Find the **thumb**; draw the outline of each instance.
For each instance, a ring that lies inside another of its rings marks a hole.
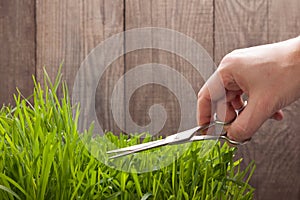
[[[265,106],[262,104],[262,100],[258,98],[254,98],[250,99],[249,97],[248,103],[244,110],[240,114],[228,129],[228,134],[227,132],[228,137],[232,139],[237,141],[241,141],[241,142],[251,138],[254,134],[259,128],[268,118],[268,113]]]

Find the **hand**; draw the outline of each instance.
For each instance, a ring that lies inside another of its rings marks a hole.
[[[243,101],[241,97],[245,93],[248,97],[248,104],[245,109],[232,124],[227,131],[228,137],[237,141],[243,141],[251,137],[268,118],[272,118],[276,120],[283,120],[283,114],[281,109],[296,100],[300,97],[300,37],[277,43],[236,50],[224,57],[215,73],[209,79],[200,90],[198,96],[198,104],[197,113],[198,124],[201,125],[209,123],[213,115],[216,111],[218,118],[229,121],[235,117],[235,109],[240,109],[243,105]]]

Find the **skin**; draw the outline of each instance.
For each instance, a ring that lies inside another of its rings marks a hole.
[[[223,58],[218,68],[201,89],[198,94],[197,120],[199,125],[207,124],[211,121],[213,113],[217,114],[218,118],[228,121],[234,118],[235,114],[234,110],[242,107],[244,103],[241,95],[248,95],[248,105],[227,130],[228,137],[237,141],[244,141],[252,137],[259,128],[267,119],[272,118],[276,120],[282,120],[284,116],[281,109],[295,101],[300,97],[300,36],[283,42],[282,42],[236,50],[230,53]]]

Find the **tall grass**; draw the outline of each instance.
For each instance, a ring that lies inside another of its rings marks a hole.
[[[240,169],[240,160],[234,161],[234,154],[236,149],[217,143],[206,156],[199,156],[202,142],[193,143],[185,153],[170,165],[155,171],[144,173],[136,173],[133,169],[130,173],[116,170],[101,163],[87,150],[77,130],[78,109],[71,106],[67,88],[65,84],[60,84],[61,78],[60,71],[53,84],[45,71],[45,82],[42,88],[40,83],[35,81],[35,88],[32,96],[33,104],[21,97],[20,93],[15,96],[15,107],[3,106],[0,113],[0,199],[35,199],[39,200],[46,199],[144,199],[240,199],[252,199],[254,190],[248,183],[255,167],[252,162],[244,171]],[[118,146],[128,145],[127,140],[129,136],[123,135],[119,137],[115,136],[111,133],[107,133],[107,137]],[[63,97],[59,100],[56,94],[59,87],[63,90]],[[138,136],[131,136],[130,143],[138,143]],[[73,115],[74,109],[77,112],[74,119]]]

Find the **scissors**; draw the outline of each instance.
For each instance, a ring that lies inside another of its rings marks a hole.
[[[116,154],[108,158],[112,159],[132,154],[151,149],[167,145],[172,145],[198,141],[209,140],[223,140],[235,146],[242,145],[248,142],[251,138],[242,142],[235,141],[229,138],[226,131],[222,131],[221,135],[204,135],[202,132],[210,128],[219,126],[221,127],[229,125],[233,123],[239,114],[243,111],[247,104],[247,101],[245,101],[244,106],[236,111],[236,117],[230,121],[226,122],[218,120],[216,113],[213,121],[208,124],[202,126],[198,126],[191,129],[187,130],[168,136],[161,140],[153,141],[145,143],[135,145],[123,148],[107,151],[107,154]],[[200,133],[203,135],[196,135],[196,133]]]

